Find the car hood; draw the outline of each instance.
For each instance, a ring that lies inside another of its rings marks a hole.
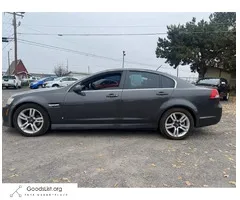
[[[33,85],[34,84],[38,84],[44,81],[35,81],[30,83]]]
[[[56,81],[49,81],[45,82],[45,84],[52,84],[58,82]]]

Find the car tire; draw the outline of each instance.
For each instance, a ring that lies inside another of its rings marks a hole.
[[[54,84],[54,85],[51,86],[53,87],[59,87],[59,85],[58,84]]]
[[[36,104],[28,103],[21,106],[14,112],[13,117],[13,124],[16,129],[23,135],[29,137],[44,135],[49,129],[50,127],[50,119],[48,113],[40,106]],[[31,109],[35,110],[35,121],[36,119],[40,120],[39,122],[30,122],[29,124],[29,117],[28,120],[23,120],[19,115],[25,112],[26,113],[22,116],[30,116],[30,111],[27,110]],[[29,125],[26,126],[27,128],[23,130],[24,129],[19,126],[24,125],[24,123],[28,123]],[[35,130],[32,129],[34,123]],[[40,121],[41,121],[43,122],[41,123]]]
[[[230,96],[229,91],[223,98],[224,101],[228,101],[229,99],[229,94]]]
[[[167,110],[162,116],[159,123],[159,128],[161,133],[163,133],[163,135],[170,139],[176,140],[180,140],[186,138],[191,132],[194,126],[194,122],[193,117],[186,109],[180,108],[174,108]],[[182,120],[185,119],[184,121]],[[174,121],[173,119],[174,117]]]
[[[16,89],[18,89],[18,84],[17,84],[13,87]]]

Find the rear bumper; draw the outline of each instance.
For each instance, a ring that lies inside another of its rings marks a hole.
[[[217,107],[215,107],[212,111],[212,115],[207,116],[203,116],[199,117],[198,124],[197,122],[196,127],[202,127],[216,124],[221,120],[222,114],[222,108],[221,104],[218,104]]]
[[[7,126],[10,127],[12,126],[9,113],[10,111],[10,107],[8,106],[6,106],[2,108],[2,114],[3,126]]]

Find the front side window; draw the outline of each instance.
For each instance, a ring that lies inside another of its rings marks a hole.
[[[157,74],[146,72],[134,71],[130,71],[127,76],[126,78],[126,82],[125,87],[127,89],[136,89],[153,88],[159,88],[159,75]]]
[[[120,83],[121,79],[121,73],[114,73],[112,74],[107,74],[100,76],[88,81],[85,83],[83,83],[84,87],[84,90],[96,90],[111,89],[115,89],[119,88]]]

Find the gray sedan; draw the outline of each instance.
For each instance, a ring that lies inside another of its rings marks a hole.
[[[110,129],[153,129],[158,130],[167,137],[171,139],[182,139],[189,135],[193,128],[216,124],[220,121],[222,113],[222,108],[219,102],[219,95],[217,90],[201,87],[197,87],[180,79],[160,72],[140,69],[119,69],[117,70],[110,70],[94,74],[71,85],[63,88],[45,89],[17,94],[8,99],[7,105],[3,109],[3,124],[7,126],[14,127],[25,136],[36,136],[45,134],[50,129]]]

